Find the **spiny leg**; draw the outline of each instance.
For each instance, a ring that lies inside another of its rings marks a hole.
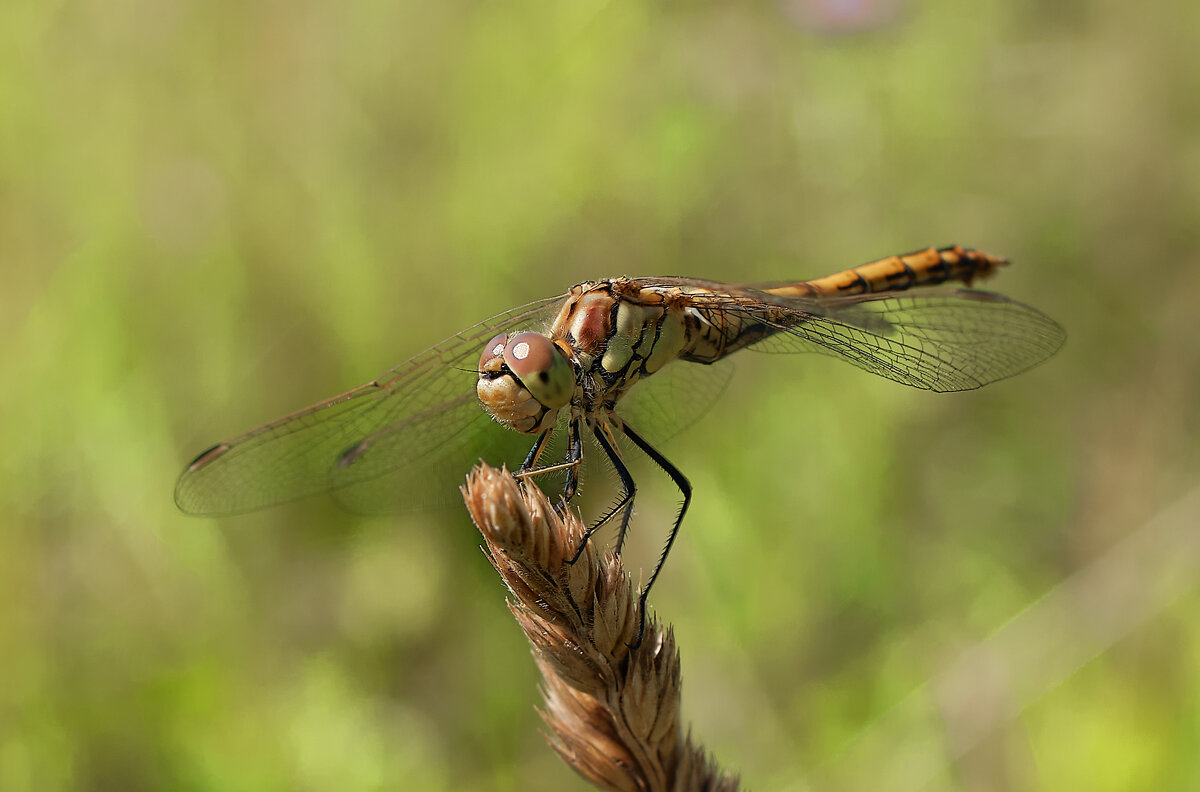
[[[572,470],[577,468],[581,461],[581,452],[572,454],[573,450],[578,450],[578,442],[573,442],[569,450],[567,459],[560,463],[539,466],[536,464],[544,450],[546,442],[552,430],[546,430],[537,440],[520,467],[513,473],[514,477],[524,479],[562,470]]]
[[[636,493],[636,485],[631,474],[614,446],[605,435],[598,423],[593,428],[593,433],[599,445],[608,457],[621,481],[621,494],[617,501],[608,512],[588,528],[580,545],[571,561],[572,565],[579,558],[588,542],[595,532],[605,525],[618,513],[622,514],[619,535],[620,539],[615,549],[616,553],[620,554],[621,546],[632,514],[633,500]]]
[[[572,465],[567,468],[567,472],[562,495],[564,504],[572,500],[578,490],[580,465],[583,457],[583,448],[579,428],[579,418],[572,418],[568,423],[567,429],[568,437],[567,461]]]
[[[614,549],[615,554],[620,554],[631,517],[637,488],[631,473],[625,464],[617,448],[610,442],[598,423],[593,430],[597,440],[613,465],[614,469],[621,481],[622,495],[607,514],[599,520],[589,533],[608,522],[618,513],[622,514],[618,533],[618,539]]]
[[[569,504],[578,491],[579,477],[579,472],[582,461],[583,450],[579,430],[579,419],[573,418],[567,423],[568,444],[565,461],[560,466],[554,466],[555,469],[566,469],[566,474],[561,497],[554,507],[556,512],[561,516],[565,514]],[[578,557],[578,551],[572,562]]]
[[[540,433],[538,437],[518,469],[517,475],[521,475],[528,474],[533,472],[541,455],[542,454],[553,431],[553,426]]]
[[[514,476],[521,479],[526,479],[543,474],[563,470],[567,471],[561,499],[555,506],[555,510],[561,514],[578,491],[579,469],[582,459],[582,445],[579,434],[578,419],[571,419],[567,424],[568,444],[566,459],[561,463],[542,466],[536,465],[545,448],[553,428],[548,429],[541,433],[522,464]]]
[[[646,585],[639,594],[638,608],[639,612],[639,628],[635,639],[629,648],[636,649],[640,646],[644,636],[646,605],[649,593],[663,567],[690,504],[693,489],[685,475],[680,471],[656,449],[626,424],[622,424],[622,430],[626,436],[667,474],[681,491],[683,500],[664,547]],[[622,527],[622,540],[625,535]]]

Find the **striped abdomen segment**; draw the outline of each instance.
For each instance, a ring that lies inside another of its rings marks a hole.
[[[892,256],[821,278],[768,290],[768,293],[784,296],[835,296],[907,290],[915,286],[936,285],[951,281],[958,281],[970,285],[974,279],[989,276],[997,267],[1008,263],[1006,259],[957,245],[938,249],[930,248],[904,255]]]

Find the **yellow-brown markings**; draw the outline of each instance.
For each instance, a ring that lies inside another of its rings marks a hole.
[[[811,296],[815,297],[899,291],[922,285],[937,285],[951,280],[971,284],[974,279],[988,276],[999,266],[1007,264],[1007,260],[977,250],[953,246],[941,249],[931,248],[900,256],[892,256],[821,278],[768,290],[769,293],[785,296]]]

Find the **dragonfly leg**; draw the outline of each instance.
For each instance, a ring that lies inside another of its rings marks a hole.
[[[639,647],[644,636],[646,605],[649,593],[662,569],[691,501],[692,488],[686,476],[680,471],[656,449],[627,425],[622,423],[622,432],[669,476],[679,489],[683,496],[683,500],[664,547],[646,585],[639,594],[639,608],[640,620],[637,636],[629,648],[634,649]]]
[[[561,516],[566,512],[569,503],[577,493],[579,481],[579,471],[582,460],[582,444],[579,433],[578,419],[572,419],[567,424],[568,444],[566,459],[563,463],[542,469],[544,471],[566,469],[566,475],[560,500],[554,505],[555,511]],[[571,560],[572,565],[578,557],[580,550]]]
[[[567,471],[561,499],[555,506],[555,510],[562,514],[568,503],[575,495],[578,489],[579,476],[578,472],[582,459],[582,444],[580,440],[577,420],[573,420],[568,423],[567,431],[569,440],[566,459],[561,463],[541,466],[537,464],[553,429],[548,429],[540,435],[520,467],[513,475],[521,479],[526,479],[543,474],[563,470]]]
[[[518,475],[530,473],[534,470],[541,455],[553,431],[553,427],[545,430],[540,434],[517,471]]]
[[[560,503],[555,507],[561,513],[578,492],[579,480],[579,472],[583,454],[582,443],[579,431],[579,421],[576,417],[569,421],[567,426],[568,438],[568,446],[566,462],[568,465]]]
[[[633,502],[636,492],[636,485],[632,476],[615,447],[605,434],[604,430],[598,424],[592,429],[597,441],[611,462],[621,482],[621,493],[617,501],[609,511],[588,528],[580,545],[571,561],[572,565],[581,556],[588,542],[595,532],[612,520],[617,514],[621,514],[621,522],[618,534],[619,538],[615,551],[619,555],[632,513]]]
[[[553,429],[549,429],[541,434],[520,466],[512,475],[517,478],[525,479],[548,473],[555,472],[566,469],[570,470],[576,468],[580,462],[578,458],[568,458],[565,462],[538,466],[538,462]]]

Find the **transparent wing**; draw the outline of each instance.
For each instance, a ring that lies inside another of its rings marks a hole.
[[[654,446],[664,443],[696,423],[708,412],[731,382],[735,369],[731,360],[724,359],[710,365],[678,361],[664,367],[651,376],[638,381],[620,401],[616,409],[619,416]]]
[[[1018,374],[1048,359],[1061,347],[1067,334],[1059,324],[1036,309],[988,291],[964,289],[875,294],[841,298],[782,297],[748,287],[717,294],[690,294],[695,307],[764,326],[773,332],[749,348],[765,352],[818,352],[834,355],[872,373],[914,387],[941,392],[969,390]]]
[[[564,298],[558,295],[500,314],[441,342],[364,385],[216,445],[196,458],[178,478],[174,499],[183,511],[198,514],[238,513],[280,503],[322,491],[345,488],[348,505],[371,504],[377,496],[366,483],[385,477],[405,493],[425,493],[430,474],[464,458],[468,460],[447,480],[453,482],[490,449],[508,451],[532,440],[493,423],[475,399],[477,360],[485,342],[497,333],[523,329],[544,330]]]
[[[533,445],[536,437],[509,430],[493,421],[476,399],[474,388],[477,375],[471,374],[468,392],[431,410],[408,416],[366,436],[352,447],[329,471],[329,486],[338,501],[356,512],[377,513],[424,508],[461,502],[459,487],[465,475],[476,462],[483,458],[493,465],[507,464],[510,469],[516,469]],[[492,336],[479,339],[481,344]]]

